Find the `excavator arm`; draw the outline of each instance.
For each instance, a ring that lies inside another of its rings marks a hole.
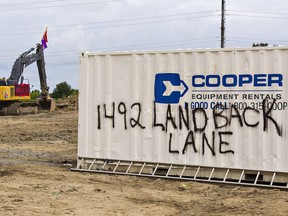
[[[44,54],[41,44],[37,44],[36,52],[37,54],[37,64],[39,76],[40,82],[41,94],[41,98],[45,100],[46,99],[48,98],[49,94],[49,88],[47,84],[47,80],[46,71],[45,67]]]
[[[45,100],[46,99],[48,98],[49,94],[49,88],[47,84],[47,79],[45,65],[44,57],[44,53],[41,44],[37,44],[36,49],[36,53],[30,53],[35,50],[35,48],[31,48],[31,49],[21,54],[16,60],[13,65],[10,77],[7,80],[7,84],[10,86],[14,86],[14,85],[19,83],[19,80],[22,85],[23,81],[22,74],[23,74],[24,68],[37,61],[38,73],[40,81],[41,93],[41,98]]]

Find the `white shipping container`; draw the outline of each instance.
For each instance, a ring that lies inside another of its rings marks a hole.
[[[103,158],[121,160],[194,165],[288,172],[288,95],[288,47],[274,47],[270,48],[228,49],[215,49],[176,51],[96,53],[84,52],[80,58],[80,83],[78,156],[86,158]]]

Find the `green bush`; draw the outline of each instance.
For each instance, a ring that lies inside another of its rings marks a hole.
[[[56,87],[53,91],[51,95],[53,99],[54,98],[57,99],[61,98],[64,99],[71,95],[78,95],[78,90],[72,89],[70,85],[65,81],[63,82],[62,82],[56,85]]]
[[[40,91],[36,89],[37,90],[33,90],[30,94],[31,99],[34,100],[35,100],[41,96],[41,95]]]

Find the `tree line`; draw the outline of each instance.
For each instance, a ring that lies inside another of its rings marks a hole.
[[[69,96],[74,95],[78,95],[78,89],[74,89],[65,81],[56,85],[56,87],[50,95],[52,98],[57,99],[61,98],[64,99],[68,97]],[[30,95],[32,100],[36,100],[37,98],[41,97],[41,92],[38,90],[36,89],[32,91]]]

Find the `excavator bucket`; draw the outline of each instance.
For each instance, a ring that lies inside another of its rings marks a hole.
[[[43,111],[47,111],[51,112],[55,111],[56,107],[56,104],[53,98],[49,98],[45,99],[38,99],[38,103],[40,107],[41,110]]]

